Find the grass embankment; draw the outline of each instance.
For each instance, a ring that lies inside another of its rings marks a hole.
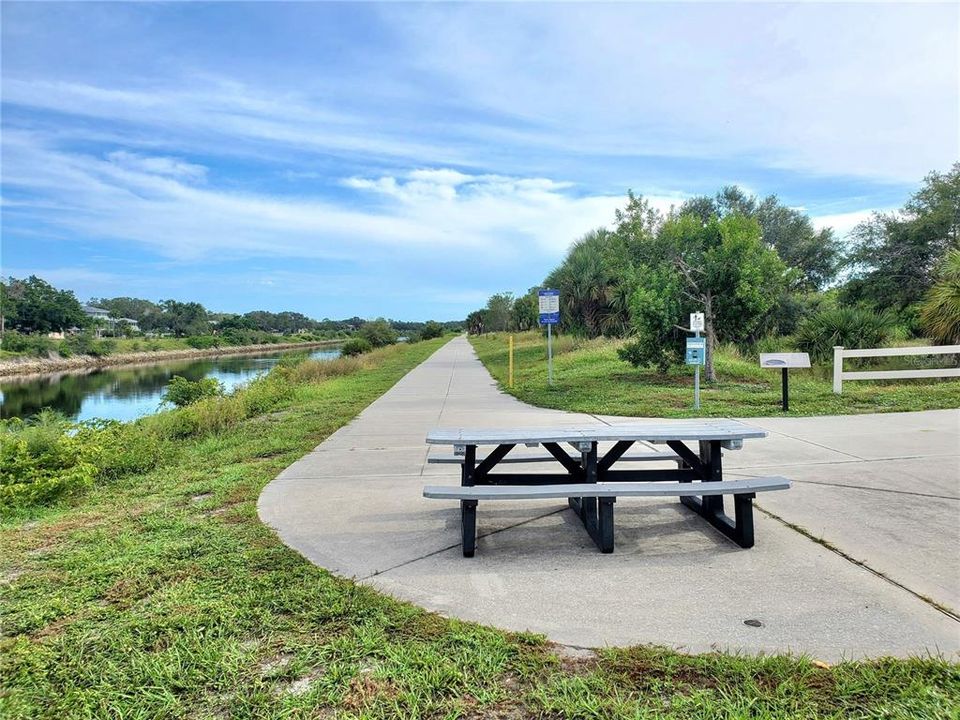
[[[843,663],[828,669],[803,658],[680,654],[652,647],[570,655],[538,638],[441,618],[318,569],[281,543],[256,517],[259,490],[282,469],[350,419],[444,342],[430,341],[376,352],[361,360],[340,360],[334,370],[316,363],[286,370],[290,392],[278,403],[270,381],[234,398],[214,399],[140,421],[164,440],[156,468],[125,474],[52,507],[11,513],[0,526],[2,637],[0,641],[0,716],[7,718],[271,718],[346,717],[382,718],[661,717],[681,718],[852,717],[949,718],[960,712],[960,669],[933,658]]]
[[[642,417],[747,417],[781,415],[781,372],[759,367],[757,358],[744,357],[734,347],[722,347],[716,358],[717,383],[706,383],[701,377],[701,410],[693,410],[693,367],[674,368],[664,376],[653,369],[637,369],[618,358],[616,351],[623,341],[605,339],[581,340],[565,335],[554,340],[554,387],[547,383],[546,341],[538,332],[515,334],[514,388],[507,387],[508,363],[508,334],[493,334],[470,337],[479,357],[504,390],[533,405],[581,412]],[[835,415],[954,408],[960,407],[960,380],[845,381],[842,395],[833,394],[829,368],[789,371],[790,415]],[[850,360],[845,369],[856,369]]]

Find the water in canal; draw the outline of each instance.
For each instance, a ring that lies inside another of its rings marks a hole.
[[[179,375],[193,381],[211,377],[220,380],[228,391],[267,371],[286,355],[297,353],[280,352],[173,361],[107,369],[83,373],[59,373],[23,379],[11,378],[0,380],[0,418],[18,417],[27,418],[43,408],[50,408],[74,420],[100,418],[127,421],[156,412],[161,404],[163,393],[172,376]],[[331,359],[340,355],[339,347],[328,347],[307,351],[311,359]]]

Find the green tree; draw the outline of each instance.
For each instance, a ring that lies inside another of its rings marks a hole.
[[[172,333],[177,337],[182,337],[192,335],[204,335],[209,334],[210,328],[207,310],[198,302],[181,302],[173,300],[163,300],[159,305],[162,310],[162,327]]]
[[[37,276],[32,275],[24,280],[10,278],[3,284],[0,298],[3,304],[4,326],[25,333],[45,333],[85,326],[89,321],[73,291],[59,290]]]
[[[950,249],[960,248],[960,163],[955,163],[947,173],[931,173],[925,178],[923,187],[911,197],[900,212],[877,214],[853,230],[854,245],[846,260],[854,276],[843,290],[846,301],[863,302],[879,309],[890,308],[901,311],[924,297],[933,284],[936,266]]]
[[[514,300],[511,310],[511,324],[512,328],[518,331],[524,331],[536,328],[539,322],[539,304],[537,288],[531,288],[523,295]]]
[[[809,291],[823,288],[835,279],[841,261],[841,247],[831,228],[816,229],[806,214],[782,204],[776,195],[770,195],[761,200],[746,193],[738,186],[726,186],[713,198],[702,196],[691,199],[682,204],[679,215],[696,215],[705,225],[713,216],[722,218],[736,213],[756,220],[760,224],[762,241],[777,253],[791,271],[787,279],[790,291]]]
[[[589,337],[624,334],[629,325],[629,298],[632,292],[631,243],[639,243],[637,225],[642,226],[643,220],[621,214],[625,222],[622,234],[600,229],[589,232],[573,244],[562,263],[544,280],[544,286],[560,290],[561,315],[561,327],[568,332]],[[643,214],[642,206],[636,212]],[[634,203],[641,203],[636,197]]]
[[[385,318],[378,318],[375,320],[366,322],[361,326],[357,332],[357,336],[365,340],[374,348],[382,347],[396,343],[398,339],[398,333],[389,323]]]
[[[677,325],[678,318],[682,318],[684,300],[682,278],[675,268],[668,265],[661,265],[655,268],[643,265],[637,269],[637,286],[630,300],[631,321],[633,338],[618,350],[619,357],[635,366],[655,366],[662,372],[681,361],[685,334]]]
[[[736,212],[719,219],[715,217],[705,224],[695,215],[672,216],[662,226],[658,243],[658,252],[678,273],[680,278],[679,291],[686,300],[680,303],[691,310],[704,311],[707,343],[706,377],[708,381],[716,381],[714,357],[718,340],[750,341],[776,303],[785,286],[786,269],[776,253],[762,242],[759,222]],[[683,322],[686,318],[678,317],[675,322]]]
[[[510,329],[512,307],[513,307],[513,297],[512,293],[499,293],[489,297],[484,313],[484,332],[499,332],[506,331]]]
[[[485,327],[485,310],[477,310],[470,313],[465,320],[466,327],[469,334],[476,335],[483,334]]]
[[[947,253],[938,270],[936,282],[928,292],[921,307],[920,318],[921,325],[933,341],[944,344],[960,343],[960,249],[952,249]]]
[[[421,339],[426,340],[442,337],[444,333],[444,327],[438,322],[431,320],[425,323],[420,333]]]
[[[112,318],[128,318],[136,321],[141,327],[152,316],[159,315],[163,310],[155,303],[144,299],[128,297],[118,297],[114,298],[92,298],[89,304],[108,310]]]

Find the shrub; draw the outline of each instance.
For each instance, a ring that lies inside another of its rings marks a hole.
[[[285,372],[271,372],[248,383],[236,396],[241,401],[245,417],[250,417],[271,411],[280,404],[291,397],[295,391],[294,387],[288,380]]]
[[[383,318],[378,318],[377,320],[366,322],[361,326],[357,332],[357,336],[365,340],[374,348],[393,344],[397,342],[398,334],[396,330]]]
[[[190,381],[181,376],[173,376],[163,395],[163,402],[181,407],[195,403],[203,399],[223,395],[224,389],[222,383],[215,378],[203,378],[197,381]]]
[[[67,357],[74,355],[87,355],[95,357],[102,357],[108,355],[116,349],[116,341],[112,339],[99,339],[88,333],[79,333],[72,335],[68,335],[60,344],[60,353]]]
[[[114,479],[130,473],[147,471],[157,466],[163,457],[163,449],[159,438],[141,423],[123,423],[112,420],[92,420],[77,425],[76,437],[80,441],[99,448],[97,461],[98,477],[102,479]]]
[[[374,348],[369,341],[361,337],[354,337],[347,341],[341,348],[341,355],[347,357],[356,356],[370,351]]]
[[[329,360],[307,360],[290,369],[289,376],[292,382],[317,382],[332,377],[348,375],[358,371],[363,367],[362,361],[354,356],[346,356]]]
[[[960,343],[960,250],[954,249],[945,256],[939,268],[936,283],[928,292],[921,307],[919,317],[921,326],[933,341],[944,344]]]
[[[759,338],[752,346],[748,346],[740,349],[742,353],[750,356],[751,358],[756,359],[763,353],[772,353],[791,352],[796,350],[797,344],[796,338],[791,335],[782,335],[770,334]]]
[[[186,343],[191,347],[197,349],[209,349],[221,346],[220,345],[220,339],[216,337],[207,335],[208,336],[191,336],[186,339]]]
[[[439,323],[433,320],[426,322],[420,333],[420,337],[424,340],[427,340],[442,337],[444,333],[444,327]]]
[[[795,343],[801,351],[808,352],[813,360],[822,362],[832,358],[833,347],[838,345],[853,349],[880,347],[889,339],[893,326],[893,317],[887,312],[878,313],[867,309],[852,307],[838,307],[819,312],[803,321],[799,327]]]
[[[44,357],[57,348],[57,341],[41,335],[34,335],[24,334],[14,331],[6,331],[3,337],[3,349],[12,352]]]
[[[72,425],[53,413],[46,411],[38,414],[32,423],[27,424],[18,419],[5,421],[0,424],[0,507],[9,508],[51,501],[64,495],[75,492],[92,485],[97,474],[97,463],[101,448],[97,445],[68,432]]]

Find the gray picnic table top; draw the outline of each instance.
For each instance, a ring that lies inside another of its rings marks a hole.
[[[599,423],[586,425],[544,428],[436,429],[429,431],[426,440],[427,444],[448,445],[498,445],[536,443],[563,443],[617,441],[646,441],[651,442],[715,440],[723,441],[766,437],[766,431],[735,420],[719,419],[715,420],[652,420],[608,425]]]

